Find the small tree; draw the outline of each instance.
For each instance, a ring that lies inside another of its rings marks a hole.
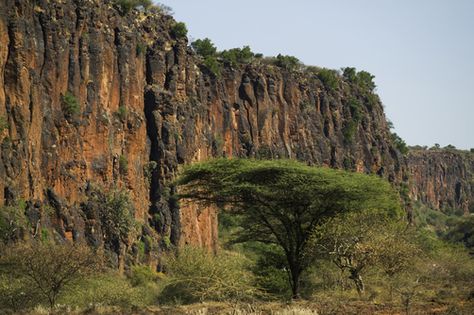
[[[171,29],[171,34],[174,38],[179,39],[185,38],[187,35],[188,31],[185,23],[181,22],[178,22],[174,24]]]
[[[309,251],[321,256],[327,256],[342,272],[349,271],[349,277],[354,283],[359,294],[363,293],[365,288],[362,275],[366,268],[375,264],[377,257],[377,248],[376,243],[379,230],[385,224],[387,215],[383,212],[365,210],[361,212],[341,213],[332,218],[328,219],[324,224],[316,227],[310,241]]]
[[[299,60],[299,59],[293,56],[285,55],[278,54],[275,60],[275,65],[279,67],[283,68],[289,71],[297,70],[302,64]]]
[[[192,42],[191,46],[196,53],[201,56],[205,58],[211,56],[215,56],[217,52],[217,49],[209,38],[206,38],[202,39],[198,39]]]
[[[258,160],[218,159],[186,167],[178,182],[181,187],[181,198],[188,198],[208,203],[227,206],[227,211],[241,217],[241,228],[234,236],[234,242],[243,242],[254,241],[278,246],[284,253],[293,296],[298,299],[300,292],[300,276],[309,266],[312,257],[306,254],[309,237],[316,226],[322,223],[324,219],[341,212],[366,208],[375,208],[388,211],[395,211],[399,208],[398,201],[389,184],[377,177],[323,168],[310,167],[298,162],[286,160],[266,161]]]
[[[57,299],[67,286],[81,279],[87,274],[94,272],[100,267],[100,255],[85,246],[69,244],[58,245],[38,243],[35,244],[25,244],[10,248],[3,253],[0,265],[0,272],[14,274],[20,279],[24,277],[30,280],[29,285],[36,293],[47,300],[51,309],[55,306]]]

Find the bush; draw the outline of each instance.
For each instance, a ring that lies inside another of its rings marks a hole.
[[[102,226],[106,239],[114,243],[122,241],[126,242],[130,233],[134,231],[135,226],[134,213],[134,209],[128,195],[125,191],[115,191],[107,196],[100,213]]]
[[[210,57],[206,57],[203,64],[210,73],[217,77],[220,77],[221,71],[221,67],[219,63],[215,57],[209,56]]]
[[[212,56],[215,56],[217,52],[217,49],[209,38],[205,38],[203,39],[198,39],[191,43],[191,46],[196,53],[204,58]]]
[[[124,15],[128,13],[133,9],[141,7],[144,9],[147,9],[152,6],[153,2],[150,0],[115,0],[115,5],[119,8],[120,12]]]
[[[127,158],[123,155],[122,154],[119,158],[119,170],[121,174],[127,174],[128,170],[128,162]]]
[[[129,309],[133,307],[143,307],[156,303],[160,289],[156,282],[136,285],[138,286],[133,286],[128,279],[114,272],[110,271],[107,273],[88,278],[78,283],[60,299],[60,303],[71,306],[82,307],[87,307],[99,305],[108,306],[118,306],[122,309]]]
[[[349,82],[355,84],[364,90],[365,90],[372,93],[376,86],[373,80],[375,77],[367,71],[363,71],[357,72],[355,68],[351,67],[347,67],[342,69],[343,71],[343,77]]]
[[[122,122],[126,120],[128,115],[128,112],[126,107],[122,104],[121,103],[118,109],[117,114],[117,115]]]
[[[353,143],[354,138],[358,128],[358,124],[357,122],[352,120],[352,121],[347,122],[343,130],[344,143],[349,144]]]
[[[5,117],[1,116],[0,117],[0,133],[1,133],[5,130],[9,128],[9,125]]]
[[[186,37],[188,31],[186,26],[185,23],[181,22],[178,22],[174,24],[171,29],[171,35],[176,39],[181,39]]]
[[[4,206],[0,208],[0,241],[6,244],[21,239],[25,230],[27,226],[27,219],[24,213],[24,208],[17,206]]]
[[[250,261],[238,253],[222,252],[218,255],[214,255],[201,249],[189,247],[182,247],[177,255],[169,254],[164,261],[165,269],[170,277],[161,295],[162,301],[166,303],[180,302],[187,303],[209,300],[219,301],[228,300],[246,300],[257,294],[258,290],[253,286],[254,280],[253,276],[247,269]]]
[[[160,274],[155,271],[152,270],[149,266],[141,265],[133,265],[130,270],[129,277],[130,283],[134,286],[144,286],[157,281],[163,278],[163,274]]]
[[[359,100],[355,99],[356,98],[351,98],[348,103],[352,118],[355,122],[359,122],[362,120],[363,116],[362,105]]]
[[[316,74],[317,76],[321,81],[327,89],[334,90],[338,88],[339,84],[339,80],[337,71],[332,69],[322,68]]]
[[[301,67],[301,63],[297,57],[291,56],[278,54],[276,58],[274,60],[274,64],[277,66],[287,70],[290,71],[296,70]]]
[[[249,63],[253,59],[255,55],[254,54],[251,50],[249,46],[245,46],[241,49],[242,48],[234,48],[229,50],[225,50],[220,54],[224,61],[230,64],[230,65],[235,66],[240,63],[241,64]]]
[[[93,252],[86,246],[68,244],[60,245],[38,243],[36,244],[28,244],[11,247],[2,254],[0,265],[0,272],[2,276],[14,275],[15,280],[19,281],[20,286],[23,279],[27,279],[27,289],[31,291],[36,295],[47,301],[51,309],[55,306],[59,296],[65,292],[67,287],[95,271],[100,267],[100,256]]]
[[[404,140],[399,136],[395,133],[393,133],[392,136],[392,141],[397,150],[404,155],[408,153],[409,149]]]
[[[63,97],[62,99],[63,103],[63,109],[64,113],[67,118],[71,118],[76,115],[80,113],[80,106],[78,101],[74,95],[69,91],[67,91]]]

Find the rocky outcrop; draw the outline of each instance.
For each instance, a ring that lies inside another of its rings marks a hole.
[[[135,10],[122,17],[110,1],[95,0],[31,1],[1,0],[0,5],[0,115],[9,125],[0,133],[0,205],[26,202],[26,212],[31,214],[32,235],[36,235],[39,226],[50,226],[61,238],[84,239],[93,244],[108,244],[100,222],[101,202],[108,200],[95,189],[100,186],[105,192],[121,189],[129,192],[135,209],[134,216],[142,229],[134,238],[122,240],[124,246],[109,245],[121,257],[118,263],[123,265],[125,253],[137,254],[136,240],[142,240],[151,249],[150,238],[160,239],[162,247],[170,243],[190,243],[215,248],[217,237],[217,216],[214,210],[175,202],[172,182],[181,165],[217,156],[295,158],[313,164],[376,173],[395,183],[407,180],[406,161],[393,145],[381,103],[375,95],[364,93],[356,86],[340,78],[336,88],[330,88],[309,71],[288,71],[260,60],[235,67],[226,65],[218,76],[208,71],[190,49],[186,38],[176,38],[172,30],[175,22],[171,17],[158,13],[148,14]],[[437,202],[443,198],[440,191]]]
[[[455,212],[461,209],[465,214],[474,212],[474,154],[470,152],[451,149],[433,149],[425,150],[419,149],[417,150],[411,150],[407,157],[408,165],[411,176],[411,193],[412,199],[420,201],[434,209],[439,209],[446,212]]]

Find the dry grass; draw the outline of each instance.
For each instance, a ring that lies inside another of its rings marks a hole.
[[[84,310],[62,308],[56,310],[53,314],[57,315],[62,314],[83,315],[81,314],[96,315],[129,314],[152,315],[227,315],[332,315],[366,314],[387,315],[404,315],[408,313],[400,306],[387,304],[379,304],[361,301],[352,301],[344,303],[335,303],[302,301],[289,304],[273,302],[249,304],[235,304],[220,302],[197,303],[189,305],[160,307],[160,306],[147,307],[142,309],[136,309],[128,311],[115,307],[97,306]],[[467,315],[474,314],[474,302],[460,302],[456,304],[440,304],[432,302],[433,303],[417,304],[413,305],[408,314],[412,315],[421,314],[432,314],[437,315],[446,314]],[[35,315],[43,315],[50,314],[48,308],[38,307],[28,314]]]

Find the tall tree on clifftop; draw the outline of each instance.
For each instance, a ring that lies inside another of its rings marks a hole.
[[[267,244],[275,244],[284,250],[286,261],[286,268],[289,274],[289,280],[294,298],[298,298],[300,289],[300,276],[308,267],[312,259],[306,250],[309,237],[316,226],[322,223],[325,218],[347,211],[359,211],[363,209],[377,209],[391,213],[399,212],[398,198],[387,182],[377,177],[325,168],[310,167],[298,162],[287,160],[265,161],[242,159],[218,159],[187,166],[177,182],[181,187],[180,198],[200,202],[205,205],[213,204],[241,217],[241,229],[234,236],[235,242],[255,241]]]

